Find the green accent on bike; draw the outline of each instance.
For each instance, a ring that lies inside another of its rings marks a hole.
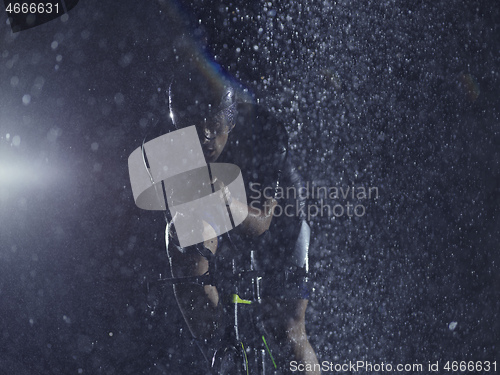
[[[230,299],[231,303],[250,304],[253,303],[249,300],[242,299],[236,294],[231,294],[231,295]]]
[[[249,375],[249,370],[248,361],[245,348],[244,347],[243,342],[240,342],[242,347],[245,358],[246,370],[247,375]]]
[[[268,352],[270,356],[272,361],[275,368],[276,370],[277,366],[274,359],[268,346],[264,336],[262,336],[262,339]]]

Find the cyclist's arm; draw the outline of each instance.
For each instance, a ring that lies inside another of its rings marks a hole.
[[[241,231],[251,236],[259,236],[269,229],[273,216],[275,207],[278,203],[276,199],[269,198],[263,202],[259,202],[253,201],[251,206],[247,206],[248,210],[248,215],[241,225]],[[295,193],[284,202],[279,204],[287,204],[297,208],[297,218],[302,220],[305,219],[303,209],[306,203],[306,197],[300,193],[304,186],[302,178],[290,159],[287,156],[282,167],[282,171],[280,184],[287,187],[287,189],[291,187]],[[230,203],[230,208],[233,215],[244,215],[245,213],[245,204],[234,200]],[[266,196],[261,191],[260,196]],[[241,216],[236,216],[239,218],[244,218]]]
[[[272,220],[274,207],[275,207],[277,203],[275,199],[267,199],[260,207],[256,207],[256,205],[248,206],[245,204],[234,199],[229,206],[235,221],[240,222],[245,217],[246,211],[248,214],[242,223],[239,227],[242,232],[250,236],[255,237],[261,235],[267,230],[268,230]]]
[[[234,200],[230,201],[230,210],[237,223],[243,220],[242,224],[238,226],[238,230],[249,236],[255,237],[259,236],[269,229],[272,221],[274,209],[278,203],[276,199],[272,198],[263,192],[270,188],[273,192],[279,184],[280,176],[284,168],[287,157],[288,145],[288,135],[283,124],[266,112],[261,109],[257,108],[260,120],[254,124],[256,131],[254,132],[261,135],[255,146],[255,152],[263,156],[261,163],[267,168],[267,173],[264,173],[259,181],[262,190],[259,195],[263,200],[253,201],[250,205]]]

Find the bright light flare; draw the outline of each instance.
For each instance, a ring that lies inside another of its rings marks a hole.
[[[55,169],[48,165],[40,163],[29,163],[25,161],[14,161],[0,160],[0,188],[19,189],[34,187],[38,188],[49,185],[57,179],[57,172]]]

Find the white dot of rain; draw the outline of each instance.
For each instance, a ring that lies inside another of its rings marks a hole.
[[[29,94],[25,94],[22,98],[22,101],[24,105],[29,105],[31,101],[31,96]]]

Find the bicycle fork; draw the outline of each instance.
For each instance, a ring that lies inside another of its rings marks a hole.
[[[276,373],[278,367],[273,353],[273,349],[269,340],[269,335],[266,340],[266,334],[260,325],[256,324],[253,317],[244,305],[249,305],[259,303],[243,299],[236,293],[232,293],[228,302],[225,308],[230,308],[233,321],[233,325],[228,327],[226,334],[226,342],[231,343],[235,346],[237,351],[241,353],[241,361],[243,362],[244,374],[248,375],[253,374],[270,375]],[[240,327],[250,327],[252,327],[253,332],[240,332]],[[249,326],[247,320],[251,321],[251,325]]]

